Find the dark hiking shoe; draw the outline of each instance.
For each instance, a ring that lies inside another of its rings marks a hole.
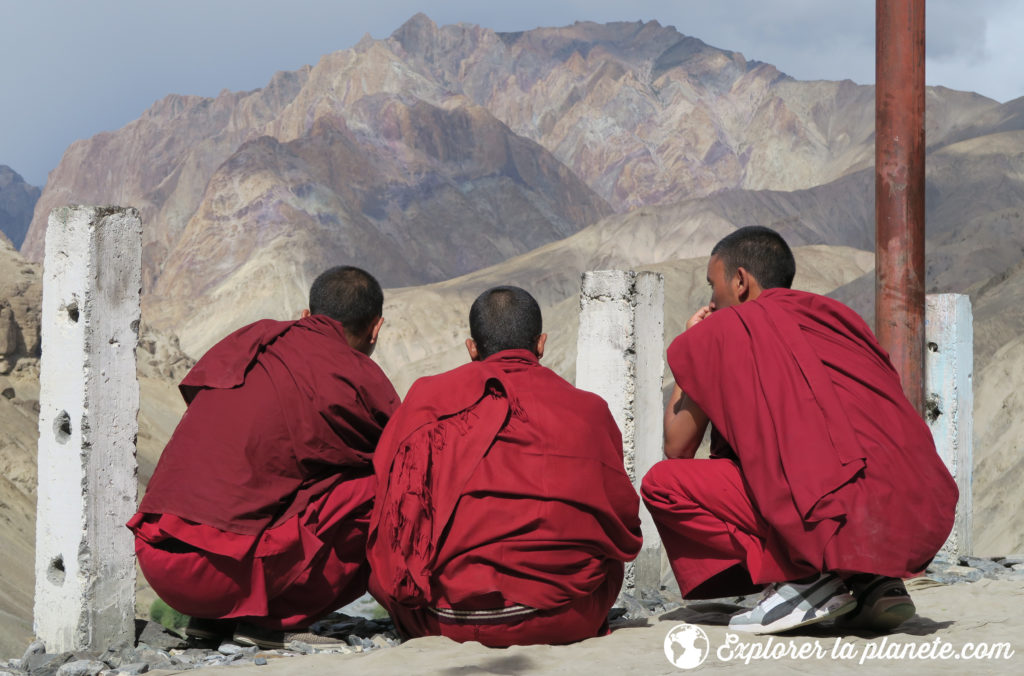
[[[824,621],[852,611],[857,601],[840,578],[832,574],[824,574],[809,583],[777,583],[768,587],[759,602],[752,610],[733,616],[728,624],[730,629],[760,634],[773,634]]]
[[[347,647],[349,643],[343,638],[335,638],[318,634],[308,631],[294,631],[269,629],[241,622],[233,633],[233,641],[240,645],[256,646],[262,649],[277,649],[286,648],[290,642],[296,641],[306,644],[314,648]]]
[[[186,636],[192,638],[205,641],[219,641],[232,638],[237,623],[233,620],[196,618],[192,617],[189,621],[185,629]]]
[[[915,615],[916,608],[902,580],[878,575],[871,576],[856,576],[847,582],[857,600],[857,608],[837,620],[836,626],[846,629],[859,629],[887,633]]]

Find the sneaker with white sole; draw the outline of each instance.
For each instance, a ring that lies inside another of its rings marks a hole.
[[[730,619],[729,628],[734,630],[762,634],[773,634],[831,619],[853,610],[856,606],[856,600],[839,576],[831,574],[824,574],[809,583],[777,583],[768,587],[757,605],[751,610],[734,616]]]
[[[857,609],[837,619],[837,626],[848,629],[860,629],[878,632],[889,632],[916,614],[916,608],[902,580],[878,575],[858,575],[848,580],[847,584],[857,600]]]

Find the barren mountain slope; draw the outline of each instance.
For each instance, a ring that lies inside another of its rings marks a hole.
[[[48,211],[65,203],[115,203],[140,207],[145,227],[144,290],[157,296],[150,310],[154,322],[166,329],[191,312],[197,294],[253,281],[250,259],[263,257],[273,262],[257,266],[261,284],[289,286],[286,275],[297,269],[305,274],[342,254],[376,270],[389,286],[435,281],[485,266],[572,233],[616,208],[671,203],[732,188],[803,190],[865,166],[871,161],[872,89],[847,82],[796,82],[771,67],[713,47],[656,23],[577,24],[508,35],[469,25],[438,27],[419,14],[385,40],[365,39],[353,48],[327,55],[314,67],[277,75],[260,91],[222,94],[214,99],[170,95],[125,128],[71,145],[37,206],[23,252],[39,260]],[[933,145],[985,115],[997,122],[995,101],[937,88],[929,92],[929,138]],[[247,302],[250,310],[275,306],[270,302]]]
[[[41,261],[46,221],[53,208],[69,204],[117,204],[139,208],[144,224],[148,285],[155,276],[154,262],[166,255],[192,215],[211,175],[244,141],[262,135],[262,129],[292,100],[308,78],[308,68],[293,72],[278,72],[266,87],[250,92],[223,92],[215,99],[192,96],[170,95],[155,103],[137,120],[116,131],[106,132],[71,144],[49,179],[35,210],[32,225],[21,251],[31,260]]]
[[[873,88],[846,82],[799,82],[768,64],[746,60],[741,54],[713,47],[656,21],[600,24],[582,21],[565,27],[497,34],[477,26],[462,24],[439,27],[421,13],[396,30],[387,43],[412,68],[485,106],[518,133],[542,143],[618,210],[653,204],[665,204],[730,188],[793,190],[825,183],[873,162]],[[929,143],[936,143],[999,104],[978,95],[939,88],[928,90]]]
[[[41,192],[39,188],[26,183],[21,176],[9,167],[0,164],[0,232],[7,236],[13,243],[15,247],[20,246],[27,232],[32,216],[35,205],[39,198]]]
[[[990,359],[975,365],[975,455],[973,485],[974,550],[979,556],[1024,551],[1024,493],[1020,480],[1024,473],[1024,418],[1019,414],[1024,408],[1024,393],[1020,390],[1024,379],[1024,337],[1019,333],[997,350]],[[1024,284],[1018,283],[1019,292],[1024,290]]]
[[[1024,258],[1024,130],[992,134],[959,142],[930,153],[927,160],[926,217],[927,293],[970,293],[974,307],[976,332],[975,339],[976,360],[980,369],[997,349],[1024,331],[1024,309],[1019,302],[1021,269]],[[851,305],[870,321],[874,313],[873,276],[869,275],[836,292],[836,297]]]
[[[535,272],[550,252],[542,250],[520,257],[507,263],[438,284],[388,291],[385,302],[385,324],[375,356],[391,377],[400,393],[404,393],[415,378],[451,368],[466,361],[464,341],[469,336],[468,321],[469,307],[479,292],[502,283],[522,286],[535,295],[541,305],[549,340],[544,363],[569,379],[574,380],[579,304],[579,288],[582,271],[594,269],[623,269],[650,270],[662,273],[666,279],[665,338],[668,342],[681,331],[687,318],[710,297],[705,275],[709,245],[694,244],[694,254],[674,256],[653,264],[647,263],[646,249],[632,247],[623,241],[616,256],[605,265],[587,265],[583,256],[566,255],[558,268],[549,268],[547,277],[539,278]],[[861,275],[873,265],[873,253],[844,247],[811,246],[796,248],[800,288],[825,293]]]
[[[293,269],[307,279],[339,261],[371,266],[382,281],[394,285],[444,278],[499,262],[523,251],[566,236],[609,212],[607,205],[540,146],[511,132],[484,109],[473,105],[444,110],[419,101],[409,106],[392,97],[367,97],[356,103],[348,120],[319,119],[306,136],[284,144],[266,136],[243,145],[213,176],[197,211],[166,261],[149,302],[150,321],[165,328],[175,327],[202,306],[203,311],[243,318],[250,308],[230,297],[221,306],[209,299],[213,289],[234,287],[249,297],[256,281],[248,277],[256,259],[273,260],[275,266],[263,269],[261,284],[289,288]]]

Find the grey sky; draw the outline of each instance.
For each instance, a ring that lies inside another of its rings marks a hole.
[[[323,54],[353,46],[364,33],[383,38],[420,10],[440,24],[467,22],[503,31],[569,24],[573,21],[656,20],[715,46],[742,52],[746,58],[768,62],[799,79],[844,79],[871,84],[874,76],[874,0],[534,0],[88,0],[0,0],[0,44],[5,50],[0,65],[0,163],[11,166],[33,184],[42,185],[70,142],[130,123],[155,101],[170,93],[215,96],[221,89],[244,90],[262,87],[274,72],[316,63]],[[928,0],[927,83],[978,92],[1003,102],[1024,94],[1024,3],[1019,0]]]

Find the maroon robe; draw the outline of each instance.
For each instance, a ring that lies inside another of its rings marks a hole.
[[[160,459],[138,512],[128,524],[136,534],[144,574],[157,592],[178,599],[180,611],[201,617],[268,617],[263,625],[302,625],[312,615],[294,603],[275,610],[275,598],[286,595],[334,606],[311,613],[328,612],[341,604],[335,595],[357,596],[365,591],[366,567],[363,549],[372,500],[372,454],[385,424],[399,400],[386,376],[371,359],[348,346],[341,323],[317,314],[294,322],[260,321],[234,332],[209,350],[179,386],[188,407]],[[307,578],[321,584],[316,593],[293,588]],[[310,569],[326,566],[334,571],[330,579]]]
[[[408,636],[439,632],[460,640],[478,640],[490,646],[517,643],[564,643],[599,634],[622,581],[623,562],[635,558],[640,546],[638,498],[624,470],[620,433],[603,399],[573,387],[524,350],[508,350],[437,376],[417,380],[384,433],[376,455],[377,505],[371,523],[368,550],[372,571],[370,589]],[[488,632],[480,627],[497,619],[492,611],[525,612],[526,616]],[[461,611],[479,612],[478,617],[444,623]]]
[[[845,305],[819,295],[784,289],[769,289],[753,301],[719,311],[676,338],[668,350],[668,363],[680,387],[709,417],[720,440],[715,456],[731,459],[662,461],[645,481],[645,494],[672,557],[679,560],[698,555],[676,539],[671,502],[672,482],[692,513],[695,496],[712,491],[742,493],[720,516],[743,538],[748,555],[735,562],[747,564],[755,584],[815,571],[864,572],[904,578],[921,572],[944,542],[952,526],[958,489],[938,456],[928,428],[903,394],[897,373],[864,321]],[[753,517],[737,505],[745,500],[756,510]],[[692,588],[702,581],[691,579],[679,584]],[[690,515],[698,524],[707,515]],[[724,560],[712,567],[727,568]]]

